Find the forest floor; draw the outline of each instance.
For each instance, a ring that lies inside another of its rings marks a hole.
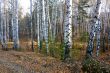
[[[98,56],[98,60],[105,63],[110,65],[110,51],[104,53],[103,52],[99,58]]]
[[[11,50],[7,51],[0,50],[0,73],[83,73],[81,69],[82,65],[81,65],[83,58],[84,58],[82,54],[84,54],[84,51],[83,53],[79,53],[81,54],[80,56],[82,60],[74,61],[76,60],[69,60],[65,62],[62,62],[61,60],[48,56],[46,56],[41,54],[37,54],[33,52],[26,52],[22,51],[24,52],[15,51]],[[102,62],[106,62],[106,64],[110,64],[110,52],[105,52],[107,53],[102,53],[97,59]]]
[[[54,58],[47,56],[49,57],[39,54],[38,54],[31,52],[25,52],[9,51],[4,51],[0,50],[0,73],[77,73],[75,72],[80,73],[81,70],[80,69],[81,67],[77,65],[81,64],[77,62],[73,64],[72,65],[72,61],[70,65],[70,62],[68,63],[63,62]]]

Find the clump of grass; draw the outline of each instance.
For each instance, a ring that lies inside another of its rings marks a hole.
[[[97,60],[92,58],[93,57],[88,57],[85,59],[84,60],[82,64],[83,65],[82,69],[84,72],[91,73],[110,73],[110,65],[108,65]]]
[[[71,57],[76,60],[80,60],[81,56],[81,50],[79,49],[71,49]]]

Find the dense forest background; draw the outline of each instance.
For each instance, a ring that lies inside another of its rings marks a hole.
[[[42,50],[43,53],[48,53],[52,55],[53,56],[60,57],[62,52],[63,52],[65,33],[65,26],[66,20],[65,22],[66,16],[66,8],[65,1],[61,0],[47,0],[49,1],[36,0],[32,1],[30,0],[30,13],[26,13],[26,15],[23,15],[22,8],[21,6],[20,8],[18,1],[10,0],[9,1],[5,0],[3,2],[2,0],[0,6],[1,6],[0,10],[1,10],[0,14],[1,18],[0,22],[1,22],[0,28],[1,34],[1,40],[2,48],[18,48],[18,50],[33,51],[37,52]],[[94,10],[97,2],[95,1],[97,0],[72,0],[71,12],[72,17],[71,21],[71,30],[72,31],[68,32],[72,34],[71,42],[72,42],[71,53],[73,53],[73,56],[76,57],[82,55],[85,50],[86,53],[86,49],[88,44],[90,31],[91,31],[91,26],[90,22],[94,13]],[[100,35],[100,42],[101,46],[100,49],[102,49],[104,51],[110,47],[110,32],[109,28],[110,28],[109,24],[110,20],[110,14],[109,10],[110,10],[109,4],[110,2],[107,0],[106,1],[102,0],[101,5],[100,4],[101,9],[99,11],[100,17],[99,15],[101,26],[101,30],[100,34],[95,34],[98,35]],[[96,36],[94,42],[94,48],[96,48],[97,44],[97,36]]]
[[[30,5],[29,6],[27,13],[24,13],[27,11],[23,11],[23,7],[21,6],[20,5],[20,0],[0,0],[0,70],[0,71],[5,69],[3,68],[8,68],[5,70],[10,70],[11,73],[17,73],[15,72],[22,73],[37,73],[35,72],[44,73],[96,73],[110,73],[110,65],[109,67],[110,61],[110,1],[108,0],[29,0]],[[1,72],[4,73],[6,72]]]

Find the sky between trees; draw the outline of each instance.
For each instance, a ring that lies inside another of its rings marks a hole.
[[[30,0],[19,0],[20,6],[23,8],[22,13],[23,11],[23,16],[28,12],[29,14],[30,9],[29,11],[30,5]],[[110,7],[110,1],[108,0],[102,0],[102,5],[101,10],[103,13],[105,6],[105,5],[109,5],[107,6]],[[95,2],[95,0],[92,1]],[[36,0],[32,0],[34,1]]]

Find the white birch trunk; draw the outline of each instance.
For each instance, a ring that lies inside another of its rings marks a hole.
[[[46,49],[47,55],[49,53],[48,46],[48,19],[46,19],[46,10],[45,6],[46,4],[44,0],[42,0],[43,8],[43,29],[45,30],[43,30],[45,42],[46,42]]]
[[[32,17],[32,0],[30,0],[30,18],[31,30],[31,40],[32,46],[31,44],[32,51],[34,51],[33,38],[33,30]]]
[[[9,41],[9,14],[7,10],[6,15],[6,22],[7,26],[6,24],[7,28],[7,30],[6,28],[7,32],[7,41]]]
[[[96,43],[97,46],[96,51],[96,56],[99,56],[100,44],[100,37],[101,25],[99,18],[96,23],[96,27],[94,28],[96,28],[96,32],[97,38],[96,37],[97,41],[97,45]]]
[[[40,43],[40,21],[39,23],[40,19],[39,13],[40,11],[39,12],[40,7],[40,3],[39,0],[38,0],[37,5],[37,34],[38,46],[38,50],[40,51],[41,50]]]
[[[0,3],[0,40],[2,44],[2,29],[1,31],[2,27],[2,11],[1,0]]]
[[[64,59],[65,59],[69,57],[70,49],[71,47],[72,49],[72,0],[66,0],[65,4],[66,2],[66,12],[65,23],[64,27],[65,25],[64,30],[65,28],[64,35],[64,39],[65,47],[65,51],[64,56],[65,54]]]
[[[49,44],[47,43],[49,43],[48,38],[49,40],[48,36],[49,38],[48,33],[49,21],[48,23],[49,19],[49,1],[46,1],[46,18],[45,31],[45,37],[46,45],[47,53],[49,53],[49,49],[47,48],[49,48]]]
[[[2,24],[2,48],[6,50],[7,48],[7,42],[6,29],[6,0],[4,0],[3,3],[4,3],[3,7],[3,11],[1,12],[3,12],[2,17],[3,18],[2,21],[3,21]]]
[[[19,47],[19,39],[18,26],[18,0],[12,0],[12,24],[13,36],[13,40],[14,44],[13,47],[14,49],[18,49]]]
[[[91,29],[89,37],[89,41],[87,49],[87,54],[88,56],[92,56],[93,50],[93,45],[94,37],[96,32],[95,27],[96,21],[98,20],[99,16],[99,12],[101,0],[97,0],[96,6],[93,12],[93,14],[92,19],[90,23],[91,25]]]

